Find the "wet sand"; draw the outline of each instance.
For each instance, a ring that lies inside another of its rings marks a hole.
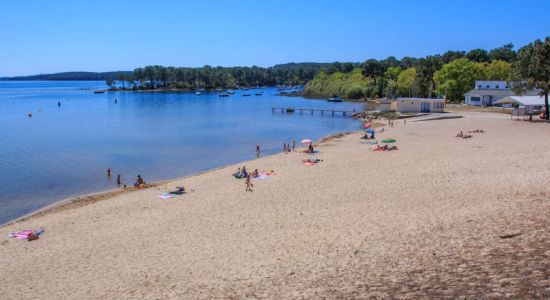
[[[271,156],[168,182],[153,188],[114,195],[67,209],[48,210],[0,228],[0,295],[7,299],[112,298],[185,298],[200,299],[223,298],[412,298],[549,298],[550,292],[550,125],[510,120],[507,115],[485,113],[461,112],[462,118],[427,122],[399,121],[376,138],[396,138],[399,151],[373,152],[374,145],[363,144],[359,133],[337,136],[319,143],[319,155],[311,156],[297,152]],[[254,192],[245,192],[244,180],[234,179],[230,174],[245,163],[248,169],[274,170],[276,175],[264,181],[254,181]],[[6,238],[8,232],[41,226],[47,229],[39,240],[28,242]],[[164,200],[159,195],[182,184],[189,190],[187,194]],[[454,138],[456,132],[483,128],[485,133],[474,133],[471,139]],[[314,157],[324,160],[316,166],[303,166],[300,160]]]

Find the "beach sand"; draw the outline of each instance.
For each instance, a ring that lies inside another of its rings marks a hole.
[[[317,147],[321,153],[315,156],[299,153],[279,154],[162,184],[154,188],[118,194],[109,198],[42,213],[0,228],[0,299],[66,299],[185,298],[196,299],[229,298],[311,299],[326,298],[489,298],[550,298],[550,125],[510,120],[509,116],[489,113],[461,112],[463,118],[432,121],[398,121],[377,138],[397,138],[398,151],[372,152],[374,146],[361,143],[359,132],[326,140]],[[235,179],[230,175],[244,163],[249,170],[276,170],[272,179],[254,182],[254,192],[245,192],[244,181]],[[8,232],[44,226],[46,231],[38,240],[30,242],[7,238]],[[189,190],[187,194],[164,200],[157,197],[162,193],[181,184]],[[456,132],[485,129],[470,139],[455,139]],[[315,157],[324,160],[316,166],[303,166],[300,160]]]

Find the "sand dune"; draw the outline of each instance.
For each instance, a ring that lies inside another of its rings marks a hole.
[[[106,200],[91,202],[87,205],[45,213],[0,228],[0,294],[3,299],[122,298],[272,298],[440,298],[465,296],[469,298],[549,298],[550,292],[550,125],[511,120],[506,115],[463,112],[464,118],[423,122],[399,122],[376,137],[397,139],[399,150],[385,153],[371,151],[374,146],[361,143],[359,132],[335,138],[319,144],[321,164],[306,167],[299,162],[311,156],[302,153],[279,154],[167,183],[155,188],[120,194]],[[254,192],[245,192],[244,181],[230,177],[236,168],[246,164],[248,169],[275,170],[276,174],[270,179],[254,182]],[[10,231],[46,227],[46,233],[37,241],[27,242],[5,238]],[[158,195],[179,185],[192,189],[188,194],[165,200],[159,199]],[[455,133],[475,129],[486,130],[470,139],[455,139]]]

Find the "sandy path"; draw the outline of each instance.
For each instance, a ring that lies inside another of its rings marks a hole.
[[[505,116],[497,114],[463,113],[463,119],[400,123],[377,137],[395,137],[400,150],[387,153],[372,152],[373,146],[360,143],[357,133],[327,142],[319,147],[323,161],[317,166],[303,166],[299,162],[308,155],[297,153],[276,155],[245,163],[249,169],[274,169],[278,174],[271,179],[254,183],[254,192],[244,192],[244,182],[231,178],[235,166],[172,182],[160,188],[127,193],[82,207],[39,216],[0,229],[0,295],[5,299],[114,298],[358,298],[373,297],[392,298],[459,297],[550,297],[550,125],[511,121]],[[47,232],[37,241],[23,242],[4,238],[11,231],[45,225]],[[181,184],[195,191],[164,201],[157,197],[161,192]],[[466,140],[453,138],[455,132],[482,128],[487,132]],[[512,238],[498,237],[511,233],[522,233]]]

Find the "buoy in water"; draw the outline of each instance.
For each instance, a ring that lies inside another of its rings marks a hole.
[[[28,113],[28,117],[32,117],[32,113]]]

